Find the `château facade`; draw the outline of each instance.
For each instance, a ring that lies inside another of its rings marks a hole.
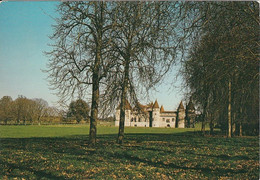
[[[190,101],[185,110],[182,101],[180,102],[179,106],[176,111],[165,111],[163,106],[159,107],[157,100],[153,103],[152,101],[150,104],[144,105],[139,104],[138,107],[132,108],[128,101],[126,102],[125,119],[125,126],[144,127],[162,127],[181,128],[185,128],[189,127],[193,128],[194,126],[196,114],[195,113],[195,109],[193,104],[190,99]],[[116,110],[116,117],[115,126],[119,126],[120,114],[120,109],[119,106]]]

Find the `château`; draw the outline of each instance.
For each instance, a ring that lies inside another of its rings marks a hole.
[[[157,99],[154,103],[152,102],[146,105],[141,105],[143,104],[138,103],[138,106],[132,108],[128,101],[126,101],[125,120],[125,126],[144,127],[160,127],[183,128],[194,128],[195,118],[196,117],[195,110],[194,106],[191,100],[189,102],[185,110],[182,101],[180,103],[176,111],[165,111],[163,105],[160,108]],[[118,106],[116,110],[116,117],[115,126],[119,126],[120,114],[120,106]]]

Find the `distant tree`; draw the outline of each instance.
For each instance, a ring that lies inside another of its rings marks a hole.
[[[88,105],[84,100],[80,99],[79,99],[75,101],[72,101],[69,106],[69,111],[68,109],[67,117],[74,117],[76,120],[78,124],[82,119],[87,120],[89,117],[89,113],[90,109]]]
[[[3,96],[0,100],[0,121],[3,121],[5,125],[6,124],[7,124],[9,120],[10,120],[14,117],[12,113],[12,107],[13,103],[12,105],[13,101],[12,98],[9,96]]]
[[[38,125],[42,124],[41,123],[41,119],[46,113],[48,106],[48,102],[42,99],[38,98],[34,99],[33,98],[34,109],[33,107],[34,113],[34,114],[36,117]]]
[[[27,98],[25,96],[19,95],[17,99],[15,99],[14,104],[14,113],[16,121],[17,124],[21,124],[22,120],[25,125],[26,121],[26,120],[28,116],[27,111],[28,102],[29,102]]]

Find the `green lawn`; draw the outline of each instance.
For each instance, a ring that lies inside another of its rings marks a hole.
[[[118,128],[114,127],[98,126],[98,142],[96,148],[88,147],[87,143],[89,126],[83,125],[58,125],[54,126],[0,126],[0,179],[69,179],[175,179],[259,179],[259,148],[258,137],[227,138],[219,136],[217,137],[201,137],[198,132],[193,129],[148,128],[126,128],[125,143],[121,146],[117,145],[115,141],[117,134]]]

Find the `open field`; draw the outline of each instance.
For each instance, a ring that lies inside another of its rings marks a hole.
[[[183,179],[259,179],[259,148],[258,137],[237,137],[229,139],[221,136],[215,137],[202,137],[193,129],[148,128],[126,128],[125,143],[122,147],[115,143],[118,128],[114,127],[98,126],[98,140],[97,147],[93,148],[87,146],[88,133],[89,127],[85,125],[59,125],[55,126],[0,126],[0,179],[14,179],[12,178],[25,179],[107,179]]]

